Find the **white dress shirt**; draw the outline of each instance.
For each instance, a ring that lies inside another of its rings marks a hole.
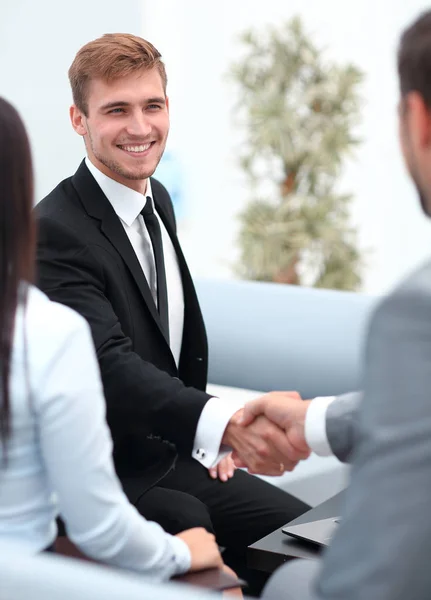
[[[141,212],[146,203],[146,197],[153,199],[150,179],[147,180],[146,193],[142,194],[108,177],[95,167],[87,157],[84,162],[114,209],[123,226],[145,275],[155,300],[157,299],[155,264],[151,243]],[[225,399],[212,397],[204,406],[198,422],[192,452],[192,456],[207,468],[214,466],[230,449],[221,447],[221,441],[226,427],[233,414],[243,405]],[[162,236],[168,296],[170,343],[170,348],[178,367],[182,342],[184,319],[184,297],[181,276],[176,253],[168,233],[158,214],[153,202],[153,209],[159,220]]]
[[[326,416],[329,405],[335,400],[335,396],[329,397],[317,397],[311,402],[307,411],[305,423],[305,436],[307,444],[311,450],[320,456],[332,456],[333,454],[327,437],[326,428]]]
[[[139,572],[155,579],[165,579],[190,568],[190,552],[183,541],[166,533],[158,524],[146,521],[128,501],[115,474],[112,458],[112,442],[105,418],[105,403],[98,365],[89,327],[84,319],[67,307],[50,301],[45,295],[34,287],[29,287],[27,308],[19,307],[16,316],[10,377],[11,433],[7,446],[7,464],[3,463],[3,450],[0,445],[0,542],[18,542],[31,553],[38,553],[54,542],[57,533],[55,519],[60,512],[65,521],[69,537],[87,555],[113,565]]]

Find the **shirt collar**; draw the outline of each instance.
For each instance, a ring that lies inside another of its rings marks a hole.
[[[146,198],[150,197],[154,208],[154,202],[153,198],[150,178],[147,179],[147,186],[145,195],[130,188],[114,180],[103,173],[86,157],[85,162],[87,167],[112,206],[116,214],[129,228],[139,215],[146,203]]]

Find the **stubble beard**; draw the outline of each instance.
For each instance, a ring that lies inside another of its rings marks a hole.
[[[408,168],[411,178],[416,189],[423,212],[429,217],[431,216],[431,203],[428,198],[424,188],[420,183],[419,170],[417,167],[415,158],[411,154],[410,158]]]
[[[125,179],[135,181],[147,179],[148,177],[152,176],[157,166],[159,161],[158,160],[155,168],[150,169],[143,167],[140,171],[139,169],[132,171],[126,169],[119,163],[113,160],[108,159],[105,157],[96,153],[93,151],[94,155],[100,163],[101,163],[108,169],[117,175]]]
[[[421,183],[420,171],[416,157],[412,149],[408,130],[405,126],[402,130],[401,136],[404,159],[408,172],[415,187],[418,195],[421,207],[426,216],[431,217],[431,202],[427,195],[423,185]]]
[[[141,170],[136,170],[132,171],[124,168],[121,163],[98,152],[94,147],[92,138],[89,131],[88,140],[93,154],[95,158],[109,170],[122,178],[132,181],[139,181],[144,180],[153,175],[164,153],[166,142],[162,145],[155,163],[154,167],[143,166]]]

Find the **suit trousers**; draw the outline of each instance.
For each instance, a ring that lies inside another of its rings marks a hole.
[[[203,527],[215,534],[218,544],[226,549],[223,554],[224,561],[249,583],[248,595],[258,595],[267,579],[267,575],[250,572],[246,566],[246,552],[249,545],[287,523],[311,508],[307,504],[270,484],[241,470],[237,470],[232,478],[226,482],[214,480],[210,477],[207,469],[191,457],[181,457],[177,460],[176,467],[155,486],[143,494],[136,503],[139,512],[148,519],[158,522],[168,533],[175,534],[193,527]]]

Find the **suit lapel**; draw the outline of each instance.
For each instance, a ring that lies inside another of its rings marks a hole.
[[[101,231],[119,253],[127,266],[141,293],[146,305],[164,337],[164,332],[161,325],[160,318],[144,273],[126,233],[112,206],[91,174],[83,161],[72,179],[72,183],[78,193],[86,211],[92,217],[97,219],[101,222],[100,227]]]
[[[106,215],[101,224],[101,230],[119,253],[129,269],[153,317],[161,328],[159,316],[147,281],[145,275],[122,225],[117,215],[112,210],[112,215]]]

